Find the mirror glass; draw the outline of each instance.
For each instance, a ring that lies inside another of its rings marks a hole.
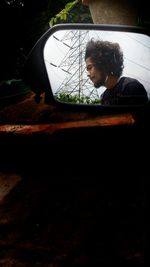
[[[44,60],[52,91],[56,99],[63,102],[81,103],[88,104],[102,104],[100,100],[102,94],[106,89],[105,84],[96,88],[88,76],[88,70],[85,61],[85,51],[87,42],[92,39],[94,40],[100,40],[118,43],[123,53],[123,63],[124,67],[121,76],[131,77],[138,80],[145,88],[149,99],[150,93],[150,39],[148,35],[130,32],[91,30],[82,30],[71,29],[67,30],[60,30],[51,35],[47,41],[44,48]]]

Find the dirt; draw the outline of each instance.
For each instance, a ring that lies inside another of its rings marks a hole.
[[[76,177],[71,181],[64,181],[63,177],[38,177],[22,177],[16,184],[0,202],[0,266],[5,267],[40,266],[44,267],[77,266],[115,266],[144,266],[144,244],[145,240],[144,217],[144,207],[145,203],[143,190],[142,186],[134,191],[132,187],[126,191],[120,187],[120,191],[114,190],[105,184],[94,182],[83,183]]]
[[[141,135],[137,142],[133,142],[135,135],[129,134],[130,142],[132,146],[128,145],[130,149],[122,142],[122,135],[124,131],[112,133],[107,127],[105,132],[96,130],[87,132],[87,129],[73,132],[69,131],[58,134],[52,140],[31,136],[5,136],[3,132],[0,139],[1,155],[0,170],[0,267],[71,267],[126,266],[144,266],[145,228],[145,181],[140,158],[143,153],[139,154]],[[66,119],[69,115],[55,112],[45,104],[37,105],[34,100],[34,94],[29,94],[25,99],[18,103],[1,108],[0,115],[1,124],[30,123],[48,121],[49,117],[53,121],[61,121],[62,116]],[[76,119],[82,116],[77,111]],[[83,114],[84,119],[89,114]],[[118,151],[115,144],[119,144]],[[124,138],[128,138],[127,132]],[[116,172],[119,178],[116,179]],[[70,113],[70,117],[75,116]],[[141,176],[138,180],[137,175]]]

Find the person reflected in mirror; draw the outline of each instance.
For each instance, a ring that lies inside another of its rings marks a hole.
[[[142,84],[138,80],[134,78],[122,76],[123,71],[124,67],[124,59],[123,52],[119,44],[107,41],[99,40],[95,41],[92,39],[86,44],[85,57],[86,67],[88,74],[88,76],[93,83],[95,88],[98,88],[102,86],[106,87],[105,91],[101,94],[100,99],[100,104],[107,105],[132,105],[143,104],[148,102],[148,98],[146,90]]]

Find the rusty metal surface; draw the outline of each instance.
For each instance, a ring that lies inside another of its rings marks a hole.
[[[1,149],[0,172],[1,192],[0,207],[0,266],[5,267],[35,267],[90,266],[144,266],[145,225],[144,218],[145,199],[144,184],[144,173],[137,169],[136,173],[141,174],[142,180],[132,179],[135,172],[134,164],[140,168],[139,162],[133,160],[131,148],[126,159],[120,152],[129,151],[125,144],[121,147],[122,136],[125,125],[132,126],[136,123],[131,114],[127,114],[89,118],[88,114],[68,114],[69,121],[61,121],[63,114],[43,103],[37,105],[34,100],[34,95],[30,94],[23,100],[0,110],[0,139]],[[135,150],[134,157],[140,148],[139,140],[133,144],[132,143],[135,138],[134,132],[126,135]],[[118,134],[109,130],[110,126],[119,126],[123,126]],[[106,129],[99,137],[100,132],[96,130],[97,128]],[[92,133],[89,129],[95,129]],[[134,166],[131,172],[130,167]]]
[[[0,173],[0,201],[3,200],[4,197],[10,193],[10,192],[16,185],[20,180],[21,178],[19,175],[7,173]]]
[[[37,179],[27,178],[21,179],[13,190],[0,203],[0,267],[13,266],[17,267],[24,266],[60,266],[92,266],[92,262],[96,266],[100,261],[103,266],[118,264],[125,264],[125,266],[143,266],[144,262],[144,224],[143,220],[144,196],[143,188],[138,185],[135,187],[126,187],[128,194],[123,189],[123,185],[121,191],[115,190],[115,184],[110,186],[103,183],[83,183],[77,179],[72,182],[57,183],[50,181],[46,176],[43,183],[43,177],[37,177]]]
[[[40,134],[51,134],[57,131],[64,129],[80,128],[87,127],[109,126],[126,125],[132,125],[136,122],[135,121],[132,115],[133,114],[122,114],[124,115],[103,116],[95,118],[83,120],[81,120],[70,122],[54,123],[44,124],[24,125],[20,125],[22,124],[16,125],[0,125],[0,134],[10,134],[8,133],[15,134],[20,134],[28,135],[36,133]]]
[[[29,134],[40,133],[51,134],[56,131],[58,131],[62,129],[90,127],[103,126],[126,125],[133,125],[135,122],[133,115],[128,113],[124,114],[114,115],[90,117],[89,112],[69,112],[58,111],[55,107],[44,104],[44,95],[40,104],[35,103],[34,95],[35,94],[31,93],[26,96],[23,100],[11,105],[5,107],[0,110],[0,134],[9,134],[7,133],[16,134],[25,134],[25,135]]]
[[[143,188],[139,186],[127,188],[128,194],[124,190],[118,191],[115,187],[100,183],[82,183],[77,179],[70,183],[53,183],[45,177],[43,183],[43,177],[35,179],[22,179],[6,198],[0,202],[0,266],[5,267],[10,266],[21,267],[31,266],[33,267],[38,266],[42,267],[49,266],[53,267],[70,266],[98,266],[100,262],[104,266],[114,266],[114,263],[126,266],[143,266],[144,262],[144,221],[143,223],[144,195]]]

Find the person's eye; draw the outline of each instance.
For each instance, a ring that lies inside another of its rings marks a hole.
[[[87,65],[87,71],[90,71],[92,69],[93,65],[89,65],[88,67]]]

